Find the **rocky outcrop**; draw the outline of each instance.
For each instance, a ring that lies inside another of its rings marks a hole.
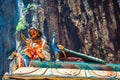
[[[119,63],[120,61],[118,57],[118,55],[120,55],[119,51],[120,47],[119,48],[120,43],[119,34],[119,25],[120,21],[119,10],[119,6],[116,0],[97,0],[99,1],[91,0],[53,0],[45,1],[43,0],[43,4],[42,8],[44,9],[44,14],[45,18],[44,23],[44,32],[47,36],[48,43],[49,42],[51,42],[53,32],[55,31],[57,35],[57,41],[60,45],[61,44],[67,48],[80,52],[90,55],[100,58],[105,59],[107,62],[112,63]]]
[[[16,46],[15,39],[16,26],[19,18],[19,13],[18,9],[17,0],[0,0],[0,64],[1,62],[0,71],[0,80],[4,72],[8,71],[9,66],[9,62],[10,62],[8,59],[8,57],[11,53],[14,49],[15,51]]]
[[[37,7],[37,8],[34,13],[34,14],[29,13],[25,16],[27,21],[27,22],[31,25],[25,29],[27,30],[23,30],[23,33],[26,33],[28,28],[32,25],[31,24],[34,20],[33,18],[35,18],[35,25],[44,33],[49,46],[51,46],[53,32],[56,32],[58,45],[59,44],[60,44],[69,49],[84,53],[85,54],[94,56],[105,60],[109,63],[120,63],[120,58],[119,60],[120,52],[120,15],[119,17],[120,11],[119,5],[117,1],[118,0],[67,0],[23,0],[24,5],[26,8],[28,4],[30,4],[34,3]],[[20,35],[15,33],[15,32],[19,17],[18,0],[0,0],[1,5],[0,6],[0,50],[0,54],[2,57],[0,59],[0,63],[4,65],[0,67],[0,75],[9,70],[8,69],[9,62],[7,59],[11,52],[15,50],[16,49],[15,36],[16,35],[20,42],[20,44],[24,42],[20,39]],[[23,45],[19,44],[18,46],[23,46]]]

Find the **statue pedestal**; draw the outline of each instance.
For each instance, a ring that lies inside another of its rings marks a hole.
[[[51,61],[45,62],[35,61],[31,61],[30,67],[21,67],[19,68],[11,74],[6,74],[3,76],[3,80],[8,79],[28,79],[26,80],[33,79],[51,79],[55,80],[64,79],[71,80],[75,79],[76,80],[80,79],[83,80],[90,79],[95,80],[93,79],[97,80],[101,79],[106,80],[112,78],[120,78],[120,65],[112,64],[101,64],[80,62],[64,62],[66,61],[62,62],[61,61],[55,62]]]

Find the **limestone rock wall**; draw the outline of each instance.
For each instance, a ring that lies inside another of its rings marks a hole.
[[[80,52],[90,55],[100,58],[105,59],[107,62],[112,63],[118,63],[120,62],[119,58],[120,52],[120,37],[119,39],[120,34],[119,29],[120,31],[120,9],[117,0],[74,0],[50,0],[46,1],[42,0],[42,7],[44,10],[44,17],[45,15],[44,24],[44,32],[47,36],[47,39],[49,43],[50,43],[52,39],[52,35],[54,31],[57,33],[57,41],[60,45],[61,44],[67,48]]]
[[[94,56],[105,60],[109,63],[120,63],[120,57],[119,59],[120,53],[120,8],[118,2],[118,0],[71,0],[23,0],[25,6],[26,8],[28,4],[30,4],[34,2],[37,6],[38,4],[38,9],[36,10],[37,22],[37,26],[45,35],[49,46],[50,45],[51,46],[53,32],[55,31],[57,35],[57,40],[58,44],[60,44],[69,49],[84,53],[85,54]],[[16,42],[15,38],[16,34],[15,32],[19,17],[18,0],[0,0],[0,62],[3,66],[0,66],[0,79],[6,71],[8,71],[9,62],[8,57],[11,53],[13,51],[16,49]],[[33,18],[29,12],[27,16],[26,14],[27,21],[31,24],[32,18]]]

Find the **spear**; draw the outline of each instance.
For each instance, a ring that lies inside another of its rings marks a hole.
[[[21,35],[21,37],[25,42],[27,38],[26,37],[22,32]]]
[[[95,57],[89,56],[85,54],[81,53],[71,50],[70,50],[66,48],[64,48],[65,52],[66,52],[70,53],[75,54],[85,59],[91,60],[96,62],[99,63],[105,64],[107,62],[103,60]]]

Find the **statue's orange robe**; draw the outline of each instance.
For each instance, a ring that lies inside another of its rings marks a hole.
[[[31,41],[28,45],[27,43],[27,48],[25,49],[25,53],[29,56],[31,60],[36,60],[37,58],[41,58],[43,62],[44,59],[45,61],[44,50],[46,46],[46,41],[44,39],[40,38],[40,40],[35,41]]]

